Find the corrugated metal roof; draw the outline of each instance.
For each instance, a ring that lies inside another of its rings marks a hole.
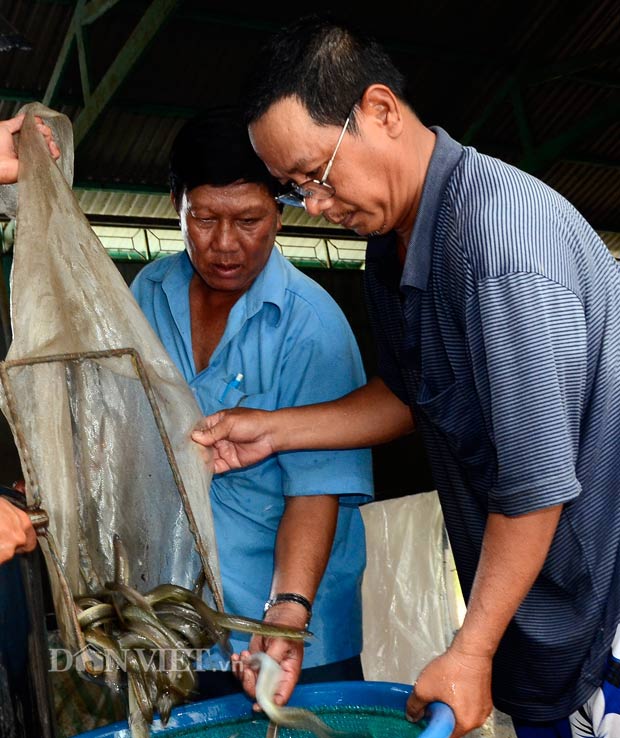
[[[599,234],[613,255],[616,259],[620,260],[620,233],[616,232],[600,232]]]
[[[178,218],[168,195],[114,192],[108,191],[76,189],[75,192],[81,209],[90,216],[92,220],[97,221],[97,216],[103,216],[98,222],[108,221],[110,218],[131,219],[137,222],[141,220],[169,220],[171,224],[176,223]],[[296,229],[315,228],[319,225],[332,231],[345,230],[322,219],[311,218],[302,208],[285,207],[283,215],[283,225]]]
[[[620,14],[616,0],[592,2],[486,0],[473,4],[447,0],[420,0],[377,15],[376,8],[355,7],[356,21],[383,41],[407,76],[410,99],[424,123],[443,126],[453,136],[512,163],[524,165],[571,200],[601,230],[620,231]],[[166,160],[172,140],[185,119],[207,107],[237,100],[252,54],[276,27],[307,10],[291,4],[261,5],[240,1],[229,7],[205,0],[181,0],[127,77],[76,152],[76,179],[80,203],[87,214],[109,218],[175,219],[166,195]],[[0,119],[12,116],[25,99],[42,99],[76,6],[69,0],[0,0],[0,13],[28,39],[33,50],[0,53]],[[96,86],[150,4],[149,0],[122,0],[84,29],[92,87]],[[76,120],[83,106],[76,50],[68,58],[52,106]],[[285,223],[298,227],[326,226],[293,209],[285,213]],[[351,11],[347,4],[330,3],[331,10]]]
[[[589,222],[596,223],[600,230],[617,230],[620,213],[620,168],[600,167],[585,164],[565,162],[560,162],[551,168],[546,177],[548,184],[564,194],[572,202],[579,203],[579,210]],[[616,192],[616,206],[610,213],[610,197]]]
[[[101,216],[131,218],[138,220],[143,219],[168,219],[172,221],[176,219],[176,214],[172,206],[168,195],[149,195],[137,193],[120,193],[96,190],[81,190],[77,189],[76,193],[81,209],[90,216],[97,215]]]

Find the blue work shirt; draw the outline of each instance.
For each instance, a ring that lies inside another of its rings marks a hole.
[[[189,286],[194,270],[185,251],[156,261],[140,270],[130,289],[170,355],[192,389],[204,415],[239,405],[267,410],[316,403],[341,397],[366,382],[358,346],[342,311],[325,290],[294,267],[274,248],[266,265],[248,291],[232,306],[224,334],[212,355],[208,367],[196,374],[191,341]],[[361,581],[366,559],[364,529],[358,505],[372,498],[372,471],[370,450],[294,452],[280,453],[250,467],[213,476],[210,493],[226,611],[261,620],[264,604],[270,593],[277,529],[284,510],[285,496],[336,494],[340,499],[337,529],[330,558],[315,600],[311,627],[314,637],[306,643],[304,668],[330,663],[358,655],[361,650]],[[249,635],[234,633],[231,642],[235,652],[248,647]],[[238,387],[233,381],[240,372],[244,376]],[[209,668],[222,668],[214,660]]]
[[[620,616],[620,321],[620,270],[603,242],[570,203],[536,178],[454,141],[441,128],[434,128],[436,141],[403,269],[398,262],[394,234],[369,241],[364,284],[370,315],[378,340],[380,373],[392,391],[412,407],[425,442],[465,597],[471,591],[488,514],[519,515],[561,503],[565,504],[545,565],[509,626],[494,659],[493,694],[496,707],[524,720],[544,721],[561,719],[583,704],[602,681],[609,648]]]

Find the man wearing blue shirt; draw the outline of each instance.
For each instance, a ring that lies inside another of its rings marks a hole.
[[[180,219],[186,251],[158,260],[140,270],[130,289],[167,350],[189,384],[205,414],[240,405],[268,410],[331,400],[364,384],[365,378],[359,350],[344,315],[329,295],[315,282],[294,268],[273,245],[281,222],[281,206],[275,200],[279,185],[251,149],[245,126],[235,111],[219,110],[187,124],[176,137],[170,157],[171,197]],[[293,626],[309,625],[314,637],[305,646],[280,639],[232,637],[234,651],[263,649],[281,663],[284,673],[276,701],[287,701],[304,665],[301,681],[361,680],[361,580],[365,562],[364,530],[358,505],[372,498],[371,452],[366,450],[298,452],[272,456],[250,468],[213,476],[211,498],[226,611],[261,619]],[[201,683],[204,697],[234,689],[238,682],[222,671],[227,665],[215,654],[205,662]],[[241,667],[243,688],[254,695],[255,673]]]
[[[404,98],[405,80],[378,43],[329,18],[307,17],[278,33],[254,65],[255,81],[246,97],[250,139],[271,172],[289,186],[287,201],[369,237],[365,277],[367,304],[379,348],[379,377],[333,403],[274,411],[231,411],[206,418],[193,438],[215,449],[218,470],[258,461],[266,453],[302,448],[346,448],[377,443],[413,429],[412,411],[428,452],[468,608],[462,625],[446,652],[429,662],[416,681],[406,709],[411,719],[419,721],[429,700],[447,701],[456,714],[455,738],[482,724],[494,704],[511,715],[519,738],[562,738],[618,734],[620,718],[620,511],[618,496],[620,473],[620,269],[596,233],[566,200],[534,177],[456,142],[441,128],[424,126]]]

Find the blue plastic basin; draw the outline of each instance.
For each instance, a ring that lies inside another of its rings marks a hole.
[[[310,708],[328,705],[390,708],[404,711],[407,699],[411,692],[411,685],[387,682],[356,681],[297,685],[288,705]],[[253,701],[241,694],[191,703],[174,709],[166,728],[162,727],[158,718],[154,720],[151,730],[152,735],[164,735],[177,729],[209,725],[253,716],[252,706]],[[419,738],[449,738],[454,726],[454,716],[450,707],[444,703],[434,702],[429,705],[426,718],[426,728],[419,734]],[[81,734],[78,738],[132,738],[127,721],[112,724]]]

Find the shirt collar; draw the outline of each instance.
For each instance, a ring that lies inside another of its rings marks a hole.
[[[427,285],[430,272],[433,240],[439,211],[446,186],[463,153],[463,146],[449,136],[441,127],[429,127],[436,135],[436,140],[423,187],[422,195],[411,236],[408,245],[400,284],[401,288],[412,287],[425,290]]]
[[[176,297],[186,287],[194,274],[194,270],[186,251],[184,251],[178,255],[177,259],[170,258],[167,269],[161,273],[159,279],[162,283],[164,290],[169,297]],[[156,281],[158,277],[150,277]]]
[[[286,261],[275,245],[266,264],[244,296],[246,300],[246,317],[250,318],[262,309],[265,303],[274,305],[277,309],[276,326],[279,322],[284,306],[285,295],[288,282],[288,274],[286,270]]]
[[[267,263],[247,292],[240,299],[237,304],[244,304],[245,319],[250,318],[258,312],[265,303],[274,305],[277,309],[277,314],[273,323],[278,324],[283,310],[286,289],[288,282],[285,259],[274,245]],[[185,250],[179,257],[180,267],[175,269],[172,259],[169,267],[161,276],[162,286],[167,296],[170,304],[177,304],[179,295],[188,294],[188,285],[194,273],[194,269]],[[185,309],[189,310],[189,304]]]
[[[189,284],[194,272],[193,267],[185,250],[184,251],[176,255],[163,258],[163,267],[161,271],[159,269],[151,270],[152,274],[147,272],[149,278],[153,281],[160,281],[170,309],[171,314],[180,333],[190,348],[188,353],[191,357],[191,337],[189,291]]]

